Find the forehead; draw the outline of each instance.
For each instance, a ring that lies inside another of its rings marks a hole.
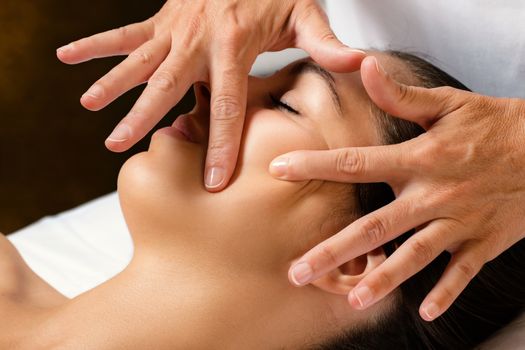
[[[360,71],[345,73],[326,72],[315,64],[311,58],[306,58],[292,63],[283,70],[284,75],[296,77],[300,74],[311,74],[317,76],[311,79],[318,79],[318,82],[307,82],[318,93],[311,94],[310,98],[322,100],[323,109],[314,112],[322,116],[319,126],[331,148],[379,145],[381,141],[380,123],[378,123],[378,112],[369,98],[363,85]],[[382,52],[369,52],[369,54],[374,55],[388,72],[397,79],[406,74],[408,69],[402,61]],[[326,108],[327,102],[334,105],[333,111],[341,110],[341,118],[326,118],[332,108]],[[335,91],[338,98],[324,99],[318,96],[332,96]],[[401,81],[407,79],[403,76]]]

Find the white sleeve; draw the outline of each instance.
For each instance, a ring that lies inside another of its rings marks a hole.
[[[419,54],[458,79],[473,90],[487,95],[525,98],[525,0],[473,1],[443,0],[438,1],[418,0],[394,0],[382,1],[360,0],[326,0],[326,9],[335,33],[342,41],[351,46],[360,48],[394,49]]]

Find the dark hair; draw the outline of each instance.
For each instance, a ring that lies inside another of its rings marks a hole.
[[[450,260],[450,253],[444,252],[424,269],[401,285],[398,290],[399,297],[394,301],[393,309],[380,316],[376,322],[370,322],[355,329],[349,330],[324,343],[313,348],[318,350],[397,349],[470,349],[482,342],[522,313],[525,305],[525,240],[521,240],[497,258],[487,263],[454,303],[442,316],[432,322],[426,322],[420,318],[418,310],[421,302],[438,280]],[[448,86],[464,90],[470,90],[457,80],[426,61],[411,54],[388,50],[387,54],[403,62],[418,81],[418,85],[429,88]],[[384,143],[389,144],[399,143],[418,136],[425,131],[417,124],[393,117],[373,106],[373,113],[378,119]],[[396,199],[388,184],[355,184],[361,215],[371,212]],[[388,255],[414,233],[413,229],[382,247]]]

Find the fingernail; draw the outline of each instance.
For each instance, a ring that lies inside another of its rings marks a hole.
[[[369,287],[365,286],[361,287],[360,287],[353,291],[353,293],[361,308],[365,308],[371,303],[373,299],[373,295]]]
[[[88,91],[82,96],[88,96],[97,99],[102,97],[104,93],[104,89],[98,84],[94,84],[93,86],[88,89]]]
[[[224,181],[225,176],[225,172],[223,168],[217,167],[212,167],[207,170],[205,184],[207,188],[211,189],[219,187]]]
[[[289,163],[289,158],[283,158],[278,158],[273,161],[270,165],[270,171],[274,176],[281,177],[285,175],[286,174]]]
[[[423,308],[423,313],[428,318],[426,319],[430,321],[434,319],[438,316],[439,312],[439,307],[433,302],[431,302],[431,303],[424,307]]]
[[[376,69],[378,73],[385,75],[386,73],[385,71],[379,63],[378,59],[375,57],[373,57],[373,58],[375,62]]]
[[[360,54],[365,55],[367,54],[365,51],[357,49],[355,49],[348,47],[344,46],[346,47],[343,47],[344,50],[350,53]]]
[[[306,284],[311,281],[310,280],[313,274],[313,271],[311,267],[308,263],[303,262],[298,264],[293,267],[290,275],[293,283],[297,286],[301,286]]]
[[[72,44],[68,44],[66,45],[61,47],[57,49],[57,52],[66,52],[71,50],[72,48]]]
[[[123,142],[128,140],[131,136],[131,129],[128,125],[124,124],[121,124],[116,127],[111,134],[107,139],[108,141],[117,142]]]

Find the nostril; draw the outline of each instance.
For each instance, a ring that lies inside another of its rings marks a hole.
[[[211,95],[211,94],[208,88],[205,84],[200,84],[199,87],[200,92],[203,97],[208,101],[210,101]]]

